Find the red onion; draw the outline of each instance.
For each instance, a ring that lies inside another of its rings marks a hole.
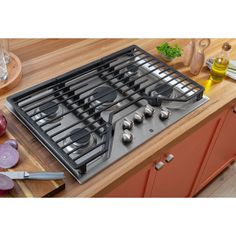
[[[4,194],[8,191],[14,188],[14,184],[13,180],[9,178],[10,177],[4,175],[0,173],[0,194]]]
[[[0,168],[6,169],[10,168],[14,166],[18,163],[19,159],[19,155],[18,151],[8,144],[0,144]]]
[[[0,136],[2,136],[6,131],[7,125],[7,121],[3,114],[0,113]]]
[[[18,144],[16,140],[14,139],[10,139],[4,142],[6,143],[3,144],[7,144],[11,146],[15,149],[17,150],[18,148]]]

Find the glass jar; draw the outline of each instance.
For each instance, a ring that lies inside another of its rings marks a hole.
[[[214,59],[212,67],[210,73],[210,78],[212,81],[217,83],[222,82],[226,75],[227,70],[229,63],[229,58],[231,47],[232,46],[228,43],[224,43],[222,47],[222,50],[218,56]]]
[[[1,39],[1,42],[4,53],[5,59],[5,61],[8,65],[10,62],[9,47],[9,40],[7,39]]]
[[[4,44],[0,43],[0,84],[5,83],[6,79],[7,81],[8,76],[7,65],[5,57],[4,48],[3,50],[3,45]]]

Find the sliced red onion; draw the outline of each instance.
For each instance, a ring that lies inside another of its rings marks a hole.
[[[0,113],[0,136],[2,136],[6,131],[7,125],[7,121],[3,114]]]
[[[19,159],[19,155],[18,151],[8,144],[0,144],[0,168],[6,169],[10,168],[14,166],[18,163]]]
[[[10,139],[4,142],[6,143],[3,144],[8,144],[13,147],[13,148],[17,150],[18,148],[18,142],[14,139]]]
[[[9,178],[10,177],[4,175],[0,173],[0,194],[5,194],[6,192],[7,191],[8,191],[14,188],[14,184],[13,180]]]

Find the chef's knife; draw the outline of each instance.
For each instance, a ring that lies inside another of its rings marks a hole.
[[[19,180],[28,180],[26,179],[35,180],[54,180],[63,179],[64,177],[64,173],[62,172],[32,172],[32,173],[24,171],[18,171],[14,172],[0,172],[0,174],[6,175],[7,176],[12,179]]]

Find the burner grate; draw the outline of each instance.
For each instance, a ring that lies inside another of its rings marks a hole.
[[[135,45],[127,48],[77,69],[11,96],[7,98],[7,105],[13,112],[40,140],[73,174],[77,179],[79,175],[86,173],[88,165],[102,157],[109,158],[110,145],[112,139],[113,125],[113,116],[118,113],[126,109],[142,100],[148,101],[151,105],[160,106],[163,101],[171,101],[184,102],[194,99],[198,100],[202,98],[204,89],[203,87],[151,55]],[[74,147],[70,151],[66,150],[73,145],[73,143],[83,138],[88,135],[94,134],[96,138],[96,142],[91,147],[87,147],[85,151],[81,152],[77,152],[82,146]],[[81,128],[89,130],[84,135],[80,136],[75,140],[65,142],[70,136],[70,132],[76,128],[78,133]],[[105,106],[100,106],[107,101],[105,98],[115,92],[119,95],[114,101]],[[173,98],[167,96],[169,89],[177,88],[182,91],[179,95]],[[50,109],[55,110],[59,105],[64,108],[62,113],[54,117],[50,117]],[[102,86],[108,86],[113,88],[99,94],[94,89]],[[153,96],[150,92],[153,88],[163,88]],[[101,113],[109,111],[109,119],[105,121]],[[62,123],[69,117],[75,117],[72,122]],[[148,79],[154,74],[154,80]],[[93,103],[97,100],[101,101],[98,103]],[[41,122],[44,118],[45,122]],[[113,107],[113,110],[108,110]]]

